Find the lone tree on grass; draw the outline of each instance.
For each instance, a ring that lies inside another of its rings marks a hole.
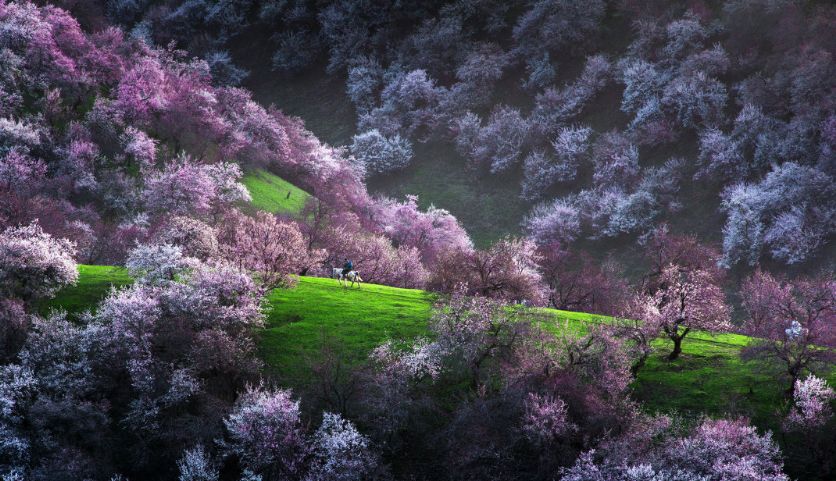
[[[672,264],[662,270],[658,280],[658,287],[655,292],[644,299],[642,310],[644,321],[653,325],[657,325],[674,344],[674,348],[668,357],[669,360],[676,360],[682,351],[681,342],[694,328],[714,332],[729,330],[729,310],[722,290],[711,273],[702,269],[688,270]]]

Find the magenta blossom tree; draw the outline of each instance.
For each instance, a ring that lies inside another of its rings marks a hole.
[[[430,279],[430,287],[445,292],[452,292],[464,284],[468,293],[481,296],[542,306],[546,301],[546,291],[538,265],[539,257],[535,243],[529,240],[505,237],[486,250],[453,251],[441,258],[435,268]]]

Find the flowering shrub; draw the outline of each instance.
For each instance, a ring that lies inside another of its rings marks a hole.
[[[445,354],[445,350],[440,344],[431,342],[426,339],[418,339],[405,349],[401,349],[391,341],[387,341],[374,349],[370,355],[371,359],[376,363],[390,376],[417,380],[427,377],[435,380],[440,375],[442,368],[442,359]]]

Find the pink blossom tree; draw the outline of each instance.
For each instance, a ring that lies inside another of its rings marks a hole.
[[[152,172],[146,177],[143,195],[147,208],[153,212],[162,212],[180,215],[207,215],[211,209],[226,206],[235,202],[251,200],[248,191],[238,180],[242,175],[240,168],[236,164],[222,163],[208,165],[195,163],[189,157],[181,157],[168,165],[160,172]]]
[[[525,224],[531,238],[541,245],[555,243],[570,243],[580,236],[581,226],[581,210],[570,201],[558,198],[548,203],[541,204],[535,207],[526,219]]]
[[[404,244],[394,248],[391,240],[384,235],[364,233],[353,227],[342,227],[330,229],[324,237],[326,250],[325,265],[336,266],[342,265],[343,259],[351,259],[364,281],[402,287],[418,288],[424,286],[429,275],[421,259],[421,252],[415,247]]]
[[[250,386],[238,399],[232,411],[224,422],[227,432],[228,438],[223,444],[227,452],[236,456],[243,467],[268,479],[292,479],[301,478],[305,468],[304,460],[309,452],[302,423],[299,402],[293,399],[291,391],[281,390],[270,390],[262,386]]]
[[[528,437],[539,443],[547,444],[569,432],[577,430],[577,426],[569,420],[567,404],[558,397],[545,396],[530,392],[525,403],[526,411],[523,421],[522,429]]]
[[[620,277],[616,266],[611,263],[604,263],[600,265],[583,252],[578,253],[561,249],[559,244],[553,243],[538,248],[541,258],[539,263],[544,279],[549,288],[549,304],[556,309],[592,312],[615,315],[629,295],[626,282]]]
[[[318,260],[308,250],[302,234],[294,223],[280,221],[272,214],[259,212],[252,218],[233,210],[224,220],[222,230],[219,234],[222,252],[225,258],[240,268],[253,272],[267,288],[285,285],[290,281],[289,274],[297,274],[317,264]]]
[[[211,226],[199,220],[187,217],[177,216],[171,218],[156,236],[157,242],[179,246],[186,256],[198,258],[204,261],[218,257],[219,249],[216,230]]]
[[[647,271],[643,276],[638,289],[644,293],[653,293],[658,287],[660,278],[664,270],[672,264],[689,271],[700,270],[710,273],[720,282],[723,276],[723,271],[717,266],[720,255],[713,247],[702,243],[693,235],[680,235],[672,233],[668,225],[663,224],[652,232],[645,246],[643,253],[648,265]]]
[[[836,394],[833,389],[829,387],[826,380],[810,375],[804,380],[796,380],[793,395],[794,404],[784,420],[784,428],[788,430],[813,430],[824,426],[832,416],[831,402],[836,398]]]
[[[785,371],[790,381],[788,392],[792,394],[797,382],[805,371],[815,372],[833,360],[832,348],[836,345],[836,283],[827,276],[789,281],[774,277],[765,271],[758,270],[744,282],[741,291],[742,303],[749,316],[744,325],[745,331],[757,339],[743,353],[748,358],[758,358],[778,361],[785,366]]]
[[[173,281],[178,277],[186,273],[189,269],[197,266],[198,260],[183,255],[179,246],[164,244],[147,245],[142,244],[129,251],[125,266],[130,274],[138,282],[151,285],[164,284]]]
[[[209,211],[213,200],[214,188],[212,180],[205,171],[199,165],[184,161],[180,166],[176,163],[169,164],[163,171],[150,173],[146,176],[143,195],[146,207],[153,212],[167,212],[179,215],[206,215]]]
[[[445,210],[431,206],[423,212],[418,208],[418,196],[407,196],[404,202],[383,199],[375,205],[378,211],[375,217],[376,222],[383,233],[393,241],[396,245],[414,247],[420,251],[422,259],[426,266],[431,267],[442,254],[456,250],[472,250],[472,243],[467,233],[455,217]]]
[[[494,110],[485,126],[478,128],[475,135],[467,145],[463,145],[471,161],[478,165],[488,165],[492,173],[496,173],[506,171],[522,160],[523,150],[526,146],[528,131],[528,123],[523,119],[518,111],[509,107],[502,106]],[[466,137],[462,137],[460,141],[465,141]]]
[[[487,365],[494,359],[506,358],[511,354],[516,343],[526,328],[526,322],[517,322],[524,318],[524,312],[508,309],[500,302],[482,297],[471,297],[460,287],[452,295],[449,301],[436,307],[431,322],[431,328],[437,337],[438,349],[449,359],[457,359],[466,370],[471,386],[475,388],[484,381],[483,375]]]
[[[452,292],[463,284],[469,293],[487,297],[539,305],[545,304],[546,294],[538,265],[539,255],[533,242],[529,240],[505,237],[486,250],[466,251],[452,251],[439,260],[430,280],[430,287],[445,292]]]
[[[19,149],[12,149],[0,156],[0,191],[5,190],[19,192],[29,190],[35,190],[42,181],[46,173],[47,167],[45,163],[39,159],[32,157]]]
[[[572,467],[562,471],[561,481],[581,481],[598,480],[629,481],[641,479],[662,479],[676,481],[726,480],[733,481],[789,481],[789,477],[784,474],[780,451],[769,432],[761,436],[745,419],[729,420],[715,420],[705,419],[693,431],[681,437],[670,431],[661,433],[663,446],[657,450],[654,443],[642,443],[644,449],[635,450],[627,459],[611,455],[606,449],[599,453],[594,450],[583,453]]]
[[[596,142],[592,150],[592,160],[595,169],[593,179],[596,184],[609,187],[614,186],[624,186],[631,185],[637,178],[639,171],[637,147],[631,143],[627,137],[619,132],[614,131],[602,135]]]
[[[37,222],[26,226],[8,228],[0,234],[0,287],[6,296],[19,298],[27,302],[43,297],[50,297],[63,287],[75,283],[78,278],[77,266],[73,258],[75,254],[75,246],[65,239],[58,239],[44,232]]]
[[[674,344],[673,350],[668,357],[669,361],[677,359],[682,350],[681,343],[691,330],[698,329],[714,332],[722,332],[730,329],[729,309],[725,301],[725,295],[712,274],[704,270],[689,271],[670,263],[661,273],[657,290],[643,300],[640,310],[641,318],[648,323],[658,325],[665,334]]]

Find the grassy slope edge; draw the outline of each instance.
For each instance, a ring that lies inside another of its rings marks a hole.
[[[268,370],[281,384],[301,388],[311,381],[313,363],[317,360],[323,346],[330,345],[349,363],[359,362],[366,358],[370,350],[387,339],[408,340],[428,333],[427,326],[435,296],[425,291],[367,284],[359,289],[344,289],[331,279],[302,277],[294,288],[274,290],[268,297],[266,327],[260,334],[259,348]],[[682,358],[672,363],[664,358],[671,346],[662,338],[655,342],[656,349],[633,386],[635,395],[649,411],[718,415],[747,415],[760,426],[775,428],[774,412],[783,404],[782,386],[775,377],[780,372],[759,362],[742,362],[739,357],[740,349],[750,341],[748,337],[735,334],[712,335],[695,331],[684,341]],[[80,266],[80,278],[77,285],[63,290],[42,308],[61,308],[73,313],[90,308],[112,288],[130,283],[124,269],[104,266]],[[606,317],[584,313],[544,309],[554,318],[554,328],[582,329],[587,323],[606,321]],[[830,372],[829,383],[836,384],[836,372]]]
[[[273,213],[295,215],[299,214],[304,207],[306,202],[312,195],[278,176],[263,170],[257,170],[246,174],[242,180],[252,196],[251,207]]]

